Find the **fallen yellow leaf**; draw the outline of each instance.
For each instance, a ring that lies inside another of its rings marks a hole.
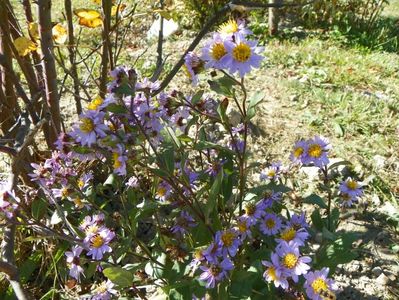
[[[19,55],[21,56],[25,56],[31,52],[36,50],[37,49],[37,45],[29,39],[23,36],[21,36],[14,40],[14,45],[17,50]]]
[[[66,42],[67,38],[67,30],[60,24],[56,24],[52,29],[52,33],[54,41],[59,44],[63,44]]]

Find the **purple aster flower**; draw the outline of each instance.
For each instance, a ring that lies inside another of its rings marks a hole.
[[[273,206],[274,202],[281,200],[282,194],[281,192],[275,192],[270,190],[266,190],[263,195],[263,198],[259,201],[257,205],[259,208],[260,209],[264,210]]]
[[[304,165],[313,163],[317,167],[321,168],[324,166],[328,165],[329,161],[327,154],[328,154],[328,150],[332,147],[327,139],[323,137],[315,136],[314,138],[307,141],[307,145],[308,143],[306,154],[302,161]]]
[[[257,221],[261,218],[264,213],[264,211],[261,206],[256,205],[253,203],[248,203],[244,206],[245,214],[241,216],[242,218],[247,220],[248,224],[248,226],[252,226],[257,223]]]
[[[257,53],[261,52],[261,48],[257,46],[257,41],[250,41],[246,40],[244,36],[240,34],[235,34],[234,37],[235,42],[227,41],[227,40],[223,43],[228,53],[221,59],[221,64],[232,73],[239,72],[240,77],[244,77],[245,74],[250,72],[252,68],[259,68],[263,57]]]
[[[322,300],[327,298],[321,296],[324,293],[330,294],[332,292],[337,290],[338,288],[334,281],[331,279],[327,278],[329,272],[329,268],[324,268],[313,272],[309,272],[306,274],[304,276],[306,280],[304,284],[304,288],[306,289],[307,296],[312,300]]]
[[[78,186],[81,190],[83,190],[88,187],[88,186],[90,182],[93,178],[93,174],[89,173],[85,173],[79,178],[77,182]]]
[[[183,236],[187,233],[187,229],[190,227],[194,227],[197,226],[197,225],[195,221],[191,215],[186,211],[182,211],[179,217],[177,218],[176,223],[171,229],[171,232]]]
[[[46,186],[50,185],[54,182],[53,181],[51,178],[51,174],[49,170],[42,164],[31,163],[31,165],[33,169],[33,173],[28,174],[31,178],[32,181],[38,181],[39,183],[40,184]]]
[[[125,83],[133,80],[137,75],[134,69],[129,69],[128,67],[124,66],[120,66],[113,69],[115,70],[110,71],[110,77],[112,77],[113,81],[108,84],[107,87],[107,91],[111,93],[114,93],[116,88]]]
[[[234,151],[238,151],[239,153],[243,153],[245,144],[244,140],[243,140],[239,138],[235,138],[234,140],[231,138],[229,138],[228,143],[229,144],[227,144],[230,149]]]
[[[281,259],[280,264],[292,278],[294,282],[298,282],[298,276],[306,273],[311,267],[307,264],[311,262],[311,258],[307,256],[301,256],[299,251],[298,244],[292,241],[289,243],[282,241],[277,249],[277,254]]]
[[[88,104],[87,109],[96,111],[97,110],[101,110],[107,107],[109,104],[118,102],[114,94],[108,94],[104,99],[99,96],[98,96],[95,98]]]
[[[172,192],[172,188],[166,181],[162,181],[158,186],[156,193],[155,198],[162,202],[164,202],[171,196]]]
[[[246,26],[245,21],[241,19],[233,20],[235,19],[231,19],[221,25],[220,24],[218,31],[222,36],[227,37],[231,39],[234,35],[234,34],[238,33],[244,36],[252,33]]]
[[[271,255],[271,262],[267,261],[262,261],[262,264],[267,268],[263,275],[264,279],[268,282],[273,282],[276,288],[281,287],[284,289],[288,289],[289,285],[289,284],[286,277],[287,277],[284,269],[280,264],[279,257],[274,251]]]
[[[342,193],[342,191],[339,195],[340,197],[341,203],[340,205],[344,207],[348,207],[348,208],[353,206],[354,204],[358,202],[358,198],[347,193]]]
[[[208,248],[203,251],[203,255],[207,261],[208,262],[214,264],[216,264],[218,260],[218,256],[219,258],[222,254],[222,250],[220,245],[216,242],[212,242],[208,247]]]
[[[92,144],[96,143],[98,138],[103,138],[108,134],[104,133],[109,129],[104,123],[104,117],[105,113],[103,112],[89,110],[88,112],[80,114],[80,121],[79,125],[74,127],[72,132],[70,134],[76,141],[81,143],[82,146],[86,146],[86,145],[90,147]]]
[[[363,193],[362,186],[360,183],[350,177],[344,181],[340,183],[339,189],[341,193],[343,193],[347,194],[352,197],[355,198],[362,196]]]
[[[136,90],[146,90],[151,93],[152,92],[158,90],[160,87],[160,82],[158,81],[152,82],[149,78],[145,77],[142,82],[137,82],[136,85]]]
[[[236,255],[238,248],[241,244],[242,243],[239,237],[238,232],[234,229],[226,229],[228,230],[220,231],[216,232],[215,238],[215,242],[220,246],[222,250],[222,254],[226,257],[228,253],[232,258]]]
[[[265,180],[267,179],[273,181],[277,180],[280,176],[281,172],[281,166],[282,166],[281,162],[274,162],[276,163],[272,163],[270,167],[264,169],[260,174],[260,180]]]
[[[277,234],[280,231],[282,222],[281,220],[276,214],[272,213],[268,213],[262,218],[264,219],[261,219],[259,228],[262,233],[269,236]]]
[[[189,120],[190,114],[190,110],[188,107],[184,106],[181,106],[177,109],[176,113],[171,116],[170,121],[171,124],[173,128],[177,128],[181,131],[184,132],[185,129]]]
[[[296,230],[298,230],[302,228],[306,229],[309,228],[309,224],[306,221],[305,213],[303,211],[300,215],[298,214],[293,214],[290,219],[287,226],[292,227]]]
[[[103,256],[104,253],[108,252],[112,252],[112,248],[108,245],[113,238],[115,237],[115,233],[106,228],[101,228],[96,235],[92,236],[89,240],[85,239],[85,241],[89,250],[87,254],[89,256],[91,255],[93,260],[101,260]]]
[[[198,75],[203,69],[204,63],[198,56],[198,55],[193,52],[188,52],[184,59],[185,62],[184,67],[185,71],[189,78],[192,82],[192,85],[195,86],[198,84]]]
[[[15,214],[15,210],[18,208],[18,204],[21,200],[15,195],[14,191],[10,190],[9,191],[8,184],[4,182],[0,182],[0,215],[4,215],[5,217],[9,219],[13,218]]]
[[[305,157],[308,150],[308,145],[306,141],[300,140],[295,143],[294,148],[290,156],[290,159],[295,163],[299,163],[303,164],[304,160]]]
[[[66,260],[70,268],[70,270],[69,275],[74,278],[79,282],[80,282],[80,274],[83,274],[84,270],[83,269],[80,265],[80,256],[83,249],[83,248],[79,246],[75,246],[69,251],[65,252],[65,254],[67,258]]]
[[[131,176],[133,177],[130,177],[126,183],[126,186],[131,188],[135,188],[139,187],[139,179],[135,176]]]
[[[113,171],[115,173],[121,176],[125,176],[126,174],[126,162],[127,160],[126,151],[122,145],[121,144],[117,144],[117,148],[112,151]]]
[[[205,259],[205,257],[202,249],[198,249],[194,251],[193,259],[190,263],[189,265],[193,270],[194,271],[198,268]]]
[[[252,236],[249,224],[248,223],[248,219],[241,216],[241,217],[238,218],[237,222],[236,227],[235,227],[238,232],[241,241],[244,241],[247,237],[252,238]]]
[[[303,228],[296,229],[294,226],[287,225],[280,233],[280,237],[275,240],[280,243],[285,242],[295,242],[297,245],[302,246],[306,243],[305,242],[309,237],[309,233]]]
[[[114,284],[109,280],[103,282],[94,289],[94,293],[95,293],[91,299],[92,300],[110,300],[112,295],[116,295],[118,293],[117,292],[114,288],[113,290]]]
[[[216,284],[217,283],[221,281],[228,276],[228,271],[232,270],[234,267],[230,259],[226,258],[221,262],[216,264],[209,265],[211,266],[208,267],[204,266],[200,266],[200,269],[204,272],[200,275],[199,279],[207,282],[206,284],[206,288],[214,288]]]
[[[222,167],[226,161],[224,160],[216,160],[211,163],[208,163],[208,167],[205,171],[205,173],[206,173],[213,177],[217,176],[217,174],[221,171]]]
[[[70,189],[68,188],[69,187],[64,185],[60,188],[55,188],[51,190],[54,197],[56,198],[67,199],[70,194]]]
[[[206,60],[205,67],[206,68],[224,69],[224,64],[221,64],[221,60],[227,53],[227,51],[224,45],[224,41],[225,39],[218,33],[214,33],[213,35],[213,39],[207,43],[203,49],[202,50],[202,58],[205,62]]]

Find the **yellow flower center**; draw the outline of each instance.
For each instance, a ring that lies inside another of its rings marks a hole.
[[[75,205],[79,208],[83,208],[83,206],[84,206],[82,201],[81,199],[77,197],[78,198],[76,198],[73,200]]]
[[[166,196],[165,195],[167,191],[165,187],[159,187],[157,191],[157,195],[160,197]]]
[[[294,239],[296,235],[296,230],[292,227],[285,229],[281,234],[281,238],[286,241],[288,242]]]
[[[63,187],[65,188],[62,188],[61,192],[62,198],[66,198],[67,197],[69,193],[67,188]]]
[[[277,174],[276,173],[274,169],[270,169],[270,171],[269,169],[267,173],[269,177],[273,177]]]
[[[283,264],[286,268],[291,269],[295,267],[297,263],[298,259],[295,254],[291,253],[287,253],[283,258]]]
[[[220,60],[227,52],[225,48],[223,43],[215,43],[212,48],[211,52],[212,57],[216,60]]]
[[[322,153],[322,149],[320,145],[316,144],[312,144],[309,148],[308,152],[309,156],[316,158],[320,157]]]
[[[295,149],[293,154],[295,158],[297,158],[303,154],[304,150],[302,147],[299,147]]]
[[[120,161],[119,160],[119,154],[115,152],[113,153],[112,154],[113,164],[113,168],[116,169],[120,168],[122,166],[122,162]]]
[[[81,119],[80,130],[85,133],[89,133],[93,131],[95,126],[93,120],[89,118],[83,118]]]
[[[277,279],[276,270],[274,267],[269,267],[267,271],[267,273],[272,280],[275,281]]]
[[[235,238],[235,234],[233,232],[227,231],[222,234],[221,239],[223,243],[224,246],[229,247],[232,245]]]
[[[203,257],[202,250],[196,250],[194,253],[194,257],[198,260],[202,259]]]
[[[79,179],[77,183],[79,188],[83,188],[84,184],[84,181],[81,179]]]
[[[240,44],[236,46],[233,50],[233,58],[238,61],[240,62],[244,62],[248,61],[251,55],[251,50],[249,46],[248,45],[244,43],[240,43]]]
[[[327,283],[320,277],[313,281],[313,284],[312,282],[311,286],[316,294],[318,294],[322,291],[324,291],[328,290],[328,288]]]
[[[102,98],[98,96],[89,103],[87,108],[90,110],[94,110],[98,109],[99,106],[104,102]]]
[[[239,26],[235,20],[230,20],[222,24],[219,28],[219,33],[226,34],[233,34],[238,31]]]
[[[239,221],[237,225],[240,232],[243,233],[247,231],[247,225],[245,221]]]
[[[86,228],[86,233],[88,233],[89,235],[89,233],[93,234],[97,233],[99,228],[97,227],[99,226],[94,225],[90,225],[90,226]]]
[[[106,282],[102,282],[95,290],[95,292],[100,293],[98,294],[104,293],[108,291],[106,284]]]
[[[254,214],[256,210],[256,206],[252,203],[248,204],[245,207],[245,211],[246,215],[250,216]]]
[[[265,223],[266,227],[270,229],[274,228],[275,226],[275,222],[273,218],[270,218],[266,220]]]
[[[214,265],[210,268],[210,271],[213,276],[217,276],[221,271],[221,270],[218,266]]]
[[[99,235],[94,236],[91,240],[91,243],[93,247],[98,248],[100,248],[104,243],[104,239]]]
[[[357,188],[357,182],[353,180],[348,180],[346,184],[349,189],[354,190]]]

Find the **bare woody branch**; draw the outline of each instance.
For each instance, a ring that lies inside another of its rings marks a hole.
[[[56,140],[57,136],[61,131],[61,119],[59,103],[59,98],[57,86],[57,76],[53,54],[52,24],[51,21],[51,0],[38,0],[37,2],[39,22],[39,29],[41,41],[42,61],[43,65],[47,104],[51,114],[51,119],[53,131],[50,131],[50,140],[54,143]]]

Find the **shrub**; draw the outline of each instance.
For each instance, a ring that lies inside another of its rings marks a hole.
[[[57,151],[42,164],[33,164],[32,179],[41,189],[29,199],[30,210],[10,191],[2,192],[1,209],[5,218],[23,220],[36,225],[45,224],[46,232],[69,243],[69,252],[61,245],[57,250],[58,260],[65,251],[65,261],[57,265],[57,276],[65,281],[70,277],[64,296],[72,298],[109,299],[113,297],[144,297],[142,286],[155,285],[170,299],[202,299],[207,295],[214,299],[265,299],[283,292],[283,298],[306,295],[311,299],[333,294],[337,287],[328,277],[338,264],[345,263],[356,257],[356,253],[349,250],[354,239],[353,233],[338,233],[340,207],[353,205],[363,193],[361,184],[355,179],[344,177],[336,168],[348,162],[330,163],[331,144],[325,138],[317,136],[296,142],[290,155],[292,163],[284,166],[279,162],[271,162],[265,166],[251,163],[249,124],[263,98],[263,93],[251,94],[246,87],[246,74],[259,67],[263,59],[262,50],[255,41],[248,38],[249,32],[241,22],[229,21],[204,45],[201,57],[191,51],[185,58],[185,69],[194,86],[202,79],[204,70],[214,69],[209,84],[211,90],[199,90],[193,95],[186,95],[182,90],[162,91],[159,83],[137,77],[136,70],[118,66],[111,74],[107,97],[94,99],[69,133],[61,135],[56,143]],[[290,184],[301,166],[314,166],[320,176],[319,192],[299,197],[294,184]],[[304,213],[293,213],[289,199],[314,205],[310,218]],[[231,105],[240,113],[240,124],[233,126],[226,111]],[[319,234],[320,249],[312,253],[308,242]],[[248,176],[258,174],[260,183],[249,183]]]

